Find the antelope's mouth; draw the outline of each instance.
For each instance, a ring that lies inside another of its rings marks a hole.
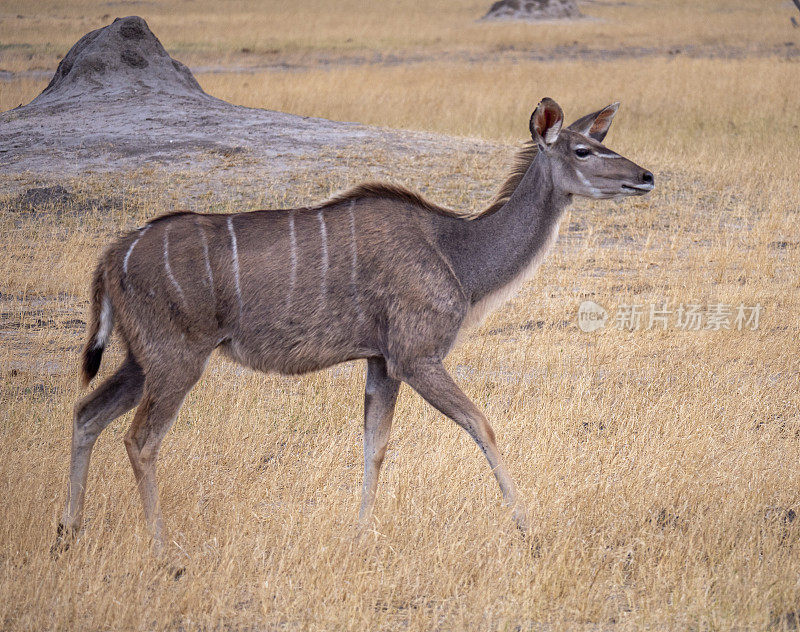
[[[632,185],[628,184],[622,184],[621,187],[624,191],[634,195],[643,195],[653,190],[655,185],[651,183],[643,183],[641,184]]]

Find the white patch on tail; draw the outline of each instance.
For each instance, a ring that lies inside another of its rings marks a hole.
[[[532,277],[554,244],[557,239],[561,218],[553,223],[553,224],[544,244],[535,254],[529,264],[524,268],[510,281],[505,285],[488,294],[471,306],[461,326],[459,335],[470,328],[478,326],[497,308],[513,297],[527,280]]]
[[[353,209],[355,201],[351,201],[349,208],[350,242],[351,244],[351,288],[358,318],[361,323],[365,318],[361,304],[359,291],[357,283],[357,275],[358,265],[357,248],[355,228],[355,221]]]
[[[135,240],[132,243],[125,255],[123,262],[123,272],[125,276],[127,276],[128,270],[129,261],[134,248],[138,243],[141,238],[150,228],[150,223],[139,230],[139,233]]]
[[[242,298],[240,282],[240,273],[237,241],[232,222],[233,216],[229,216],[227,221],[228,231],[231,238],[232,250],[232,260],[234,272],[234,280],[240,316],[242,312]]]
[[[113,314],[112,305],[109,297],[106,293],[102,300],[100,316],[100,322],[97,334],[95,340],[94,349],[104,348],[112,331],[113,323]]]
[[[290,251],[290,258],[291,264],[289,286],[289,291],[287,301],[287,307],[291,309],[296,284],[297,268],[297,250],[295,226],[294,210],[291,210],[289,214]]]
[[[327,296],[327,276],[329,263],[327,239],[327,231],[323,213],[321,209],[318,213],[318,219],[320,224],[321,246],[322,246],[321,259],[322,268],[320,282],[320,289],[323,301],[325,301]]]
[[[173,273],[169,261],[169,233],[170,227],[168,224],[164,231],[163,242],[163,257],[165,270],[169,279],[180,297],[182,303],[186,308],[186,301],[184,293]]]

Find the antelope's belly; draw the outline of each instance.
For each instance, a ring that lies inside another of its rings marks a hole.
[[[349,360],[377,355],[377,347],[368,340],[366,333],[358,330],[352,323],[323,318],[316,315],[303,317],[299,314],[278,320],[244,323],[237,330],[221,347],[222,351],[234,361],[259,371],[297,374],[323,369]]]

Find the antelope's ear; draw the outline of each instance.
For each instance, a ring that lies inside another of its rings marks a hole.
[[[568,129],[590,137],[599,142],[603,141],[607,133],[613,119],[619,107],[619,102],[616,102],[598,111],[580,118],[571,124]]]
[[[548,147],[553,145],[556,141],[563,125],[563,112],[560,106],[553,100],[549,98],[544,98],[538,105],[531,117],[529,127],[533,140],[539,145]]]

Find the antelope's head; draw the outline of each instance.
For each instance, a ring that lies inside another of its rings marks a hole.
[[[539,149],[549,161],[554,185],[564,193],[600,199],[646,194],[654,188],[653,174],[620,155],[608,149],[602,144],[619,105],[615,103],[579,119],[562,130],[564,112],[553,99],[545,98],[539,104],[530,119],[531,134]]]

